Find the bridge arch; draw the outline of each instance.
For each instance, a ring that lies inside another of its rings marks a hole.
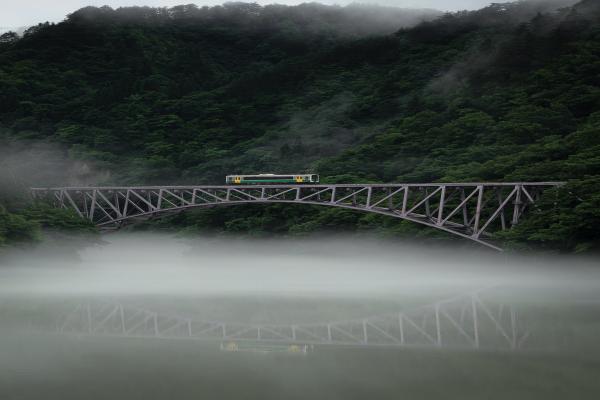
[[[142,213],[132,217],[130,216],[118,218],[113,221],[100,224],[98,226],[114,226],[118,224],[128,223],[129,221],[142,220],[146,218],[163,217],[188,210],[207,208],[221,207],[225,206],[230,207],[252,204],[268,205],[271,204],[299,204],[293,201],[283,200],[275,200],[273,201],[242,201],[220,202],[182,206],[174,208],[151,212]],[[474,241],[495,250],[501,251],[501,248],[493,244],[467,234],[456,231],[444,226],[439,226],[426,220],[422,220],[400,215],[384,210],[375,209],[367,210],[357,206],[333,204],[322,202],[301,202],[305,205],[310,205],[340,208],[365,213],[373,213],[412,222],[432,228],[444,231],[463,238]]]
[[[36,188],[31,191],[35,199],[49,199],[58,207],[71,209],[100,227],[119,228],[125,224],[155,216],[162,216],[191,209],[252,204],[301,204],[339,208],[382,215],[409,221],[453,234],[499,251],[502,248],[492,242],[493,231],[509,229],[517,224],[527,210],[534,206],[543,190],[560,186],[560,182],[468,183],[309,185],[216,186],[97,187]]]

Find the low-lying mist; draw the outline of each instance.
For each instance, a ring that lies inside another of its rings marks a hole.
[[[227,295],[344,296],[388,296],[443,287],[447,290],[474,290],[482,287],[505,286],[592,288],[599,285],[600,271],[596,268],[594,260],[507,255],[464,249],[457,251],[449,248],[426,246],[367,238],[275,239],[242,239],[221,237],[181,238],[166,235],[118,233],[104,236],[104,243],[79,250],[77,257],[72,257],[72,247],[65,246],[64,255],[54,248],[51,255],[41,251],[4,258],[0,282],[0,295],[142,295],[204,296]]]

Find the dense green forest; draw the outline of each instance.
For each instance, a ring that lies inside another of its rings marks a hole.
[[[307,3],[296,7],[232,3],[214,7],[181,6],[168,9],[88,7],[72,13],[63,23],[33,26],[20,37],[11,32],[0,36],[0,145],[3,149],[2,179],[8,189],[0,198],[0,244],[40,238],[41,227],[79,230],[91,228],[62,210],[46,212],[24,200],[22,187],[39,184],[127,184],[222,183],[226,174],[307,171],[319,173],[325,182],[545,181],[558,180],[570,182],[562,190],[543,196],[541,207],[502,239],[519,245],[565,251],[591,251],[600,249],[600,7],[597,0],[548,0],[494,4],[478,11],[441,14],[431,10],[408,10],[360,6],[333,7]],[[253,234],[306,234],[325,231],[376,231],[382,234],[438,236],[435,232],[385,218],[334,209],[271,206],[229,208],[187,213],[153,224],[151,228]]]

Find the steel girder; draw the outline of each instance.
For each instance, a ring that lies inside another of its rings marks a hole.
[[[61,314],[52,330],[60,334],[66,334],[133,338],[216,340],[224,342],[253,342],[295,344],[449,348],[461,349],[514,350],[521,348],[530,336],[529,328],[514,307],[488,298],[479,291],[398,312],[358,319],[315,323],[283,324],[255,324],[206,320],[160,312],[118,302],[92,301],[73,304],[71,309]]]
[[[284,203],[307,204],[342,208],[385,215],[410,221],[448,232],[474,241],[497,250],[502,250],[489,239],[495,231],[510,229],[519,222],[525,211],[533,207],[544,189],[561,187],[561,182],[519,182],[515,183],[437,183],[415,184],[280,185],[224,186],[157,186],[135,187],[77,187],[33,188],[32,193],[35,199],[49,199],[58,207],[71,209],[100,227],[107,228],[118,228],[128,223],[198,207],[212,207],[222,205]]]

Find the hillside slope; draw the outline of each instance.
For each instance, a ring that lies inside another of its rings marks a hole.
[[[221,183],[226,173],[310,170],[320,173],[325,181],[567,180],[570,186],[543,199],[542,207],[506,239],[566,250],[597,250],[600,240],[600,48],[600,7],[596,1],[586,0],[578,3],[561,1],[496,4],[478,11],[448,14],[434,20],[432,11],[385,13],[373,10],[304,5],[296,7],[240,5],[200,9],[185,7],[171,9],[127,8],[118,10],[86,8],[72,14],[64,23],[33,28],[21,40],[5,34],[0,41],[0,127],[6,141],[49,141],[66,147],[70,157],[111,172],[105,183]],[[417,229],[371,216],[327,210],[287,209],[272,207],[214,211],[180,216],[176,222],[203,230],[209,227],[222,231],[297,233],[328,229],[370,229],[383,226],[388,233]]]

